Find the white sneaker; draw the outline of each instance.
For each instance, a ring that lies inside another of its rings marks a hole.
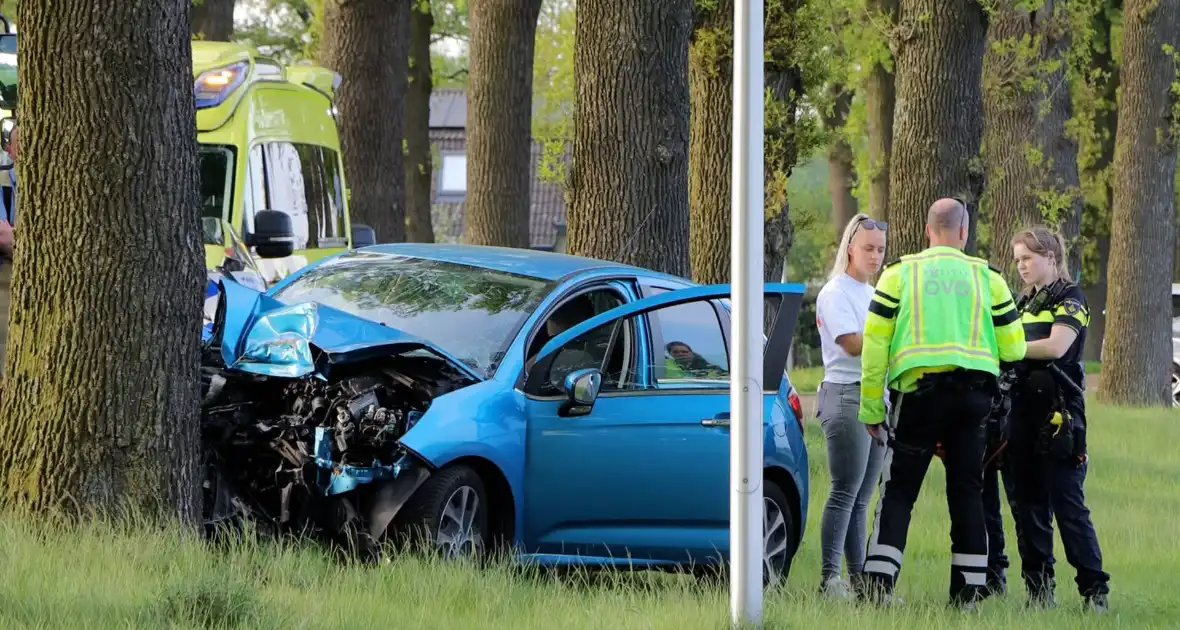
[[[830,577],[822,582],[820,588],[820,594],[827,599],[842,600],[852,600],[855,596],[849,583],[839,577]]]

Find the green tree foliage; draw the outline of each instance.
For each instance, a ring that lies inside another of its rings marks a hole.
[[[285,62],[316,59],[323,31],[323,0],[237,0],[246,17],[235,24],[234,41],[253,45]],[[434,18],[434,34],[432,43],[436,45],[432,58],[435,87],[462,87],[466,82],[467,0],[419,0],[430,3]],[[460,49],[460,54],[456,56],[442,54],[437,50],[447,44],[453,44]]]
[[[564,181],[566,176],[565,159],[573,137],[574,65],[575,0],[544,0],[536,31],[533,84],[534,92],[533,138],[543,144],[544,152],[538,171],[539,176],[550,181]]]

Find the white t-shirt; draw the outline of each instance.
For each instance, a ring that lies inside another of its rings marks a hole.
[[[825,373],[822,381],[837,384],[849,384],[861,381],[861,356],[852,356],[836,343],[836,338],[848,333],[862,333],[874,288],[871,284],[858,281],[845,272],[827,282],[817,295],[816,314],[816,324],[820,334]]]

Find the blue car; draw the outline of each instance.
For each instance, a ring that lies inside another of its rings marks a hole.
[[[544,565],[716,568],[728,559],[730,497],[729,286],[698,286],[684,279],[603,261],[538,251],[457,245],[395,244],[348,251],[309,265],[260,293],[225,278],[204,363],[205,514],[208,525],[248,518],[276,532],[315,533],[372,553],[381,540],[426,541],[448,555],[499,548]],[[810,483],[800,401],[784,370],[802,296],[802,284],[766,284],[768,331],[765,347],[764,572],[768,583],[785,577],[803,534]]]

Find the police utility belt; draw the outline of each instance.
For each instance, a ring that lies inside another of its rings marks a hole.
[[[1019,389],[1019,396],[1050,396],[1054,398],[1050,413],[1039,421],[1036,451],[1044,456],[1059,460],[1083,461],[1086,453],[1085,428],[1082,419],[1074,417],[1067,404],[1066,389],[1079,397],[1084,397],[1084,391],[1053,362],[1031,365],[1026,361],[1007,365],[999,380],[1000,393],[993,407],[988,426],[989,449],[994,457],[1004,450],[1010,434],[1009,419],[1011,411],[1011,396],[1013,388]],[[1034,313],[1053,307],[1066,283],[1060,280],[1040,289],[1035,295],[1022,297],[1017,303],[1017,309],[1023,313]]]

